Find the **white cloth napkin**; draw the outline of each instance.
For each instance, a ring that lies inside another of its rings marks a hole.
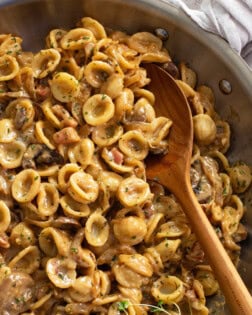
[[[226,40],[235,51],[242,56],[252,69],[252,0],[164,0],[162,1],[167,2],[176,7],[180,8],[196,22],[201,27],[206,30],[219,35]]]

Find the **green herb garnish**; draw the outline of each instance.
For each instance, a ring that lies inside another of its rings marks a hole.
[[[121,311],[125,313],[126,314],[128,314],[127,311],[129,304],[129,302],[127,301],[121,301],[117,303],[118,307],[118,309],[121,313]]]

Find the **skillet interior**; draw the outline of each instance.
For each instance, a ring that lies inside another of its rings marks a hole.
[[[228,44],[214,35],[204,32],[185,15],[162,0],[137,0],[85,0],[38,0],[30,1],[24,0],[10,1],[1,1],[0,8],[0,33],[14,33],[24,38],[23,48],[36,52],[44,46],[44,39],[50,29],[56,27],[71,28],[83,16],[90,16],[97,19],[105,26],[133,32],[144,30],[151,31],[157,27],[163,27],[169,31],[170,37],[167,45],[172,57],[175,61],[182,60],[187,62],[198,74],[198,82],[209,85],[214,91],[216,98],[216,104],[217,110],[231,125],[233,135],[229,156],[230,160],[242,160],[252,166],[252,126],[251,122],[252,112],[251,100],[252,96],[251,82],[252,76],[251,72],[245,63],[229,48]],[[247,207],[247,211],[244,222],[249,232],[248,238],[243,244],[241,259],[239,270],[248,288],[252,291],[252,242],[251,238],[252,230],[252,189],[243,197]],[[219,81],[224,78],[229,80],[233,89],[230,95],[223,95],[219,89]],[[229,314],[227,309],[224,313],[221,309],[214,314]],[[215,299],[209,303],[215,303]]]

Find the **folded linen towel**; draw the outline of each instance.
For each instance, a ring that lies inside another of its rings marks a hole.
[[[242,56],[252,69],[252,0],[162,0],[176,7],[180,8],[196,22],[201,27],[206,30],[219,35],[226,40],[235,51]]]

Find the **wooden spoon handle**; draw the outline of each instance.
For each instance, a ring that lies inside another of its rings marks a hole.
[[[196,198],[189,182],[188,182],[182,187],[185,187],[185,191],[178,190],[175,194],[186,214],[191,213],[187,216],[190,220],[191,225],[204,251],[224,294],[229,308],[233,315],[247,315],[252,314],[252,298],[230,258],[225,250],[216,233],[207,218]]]

